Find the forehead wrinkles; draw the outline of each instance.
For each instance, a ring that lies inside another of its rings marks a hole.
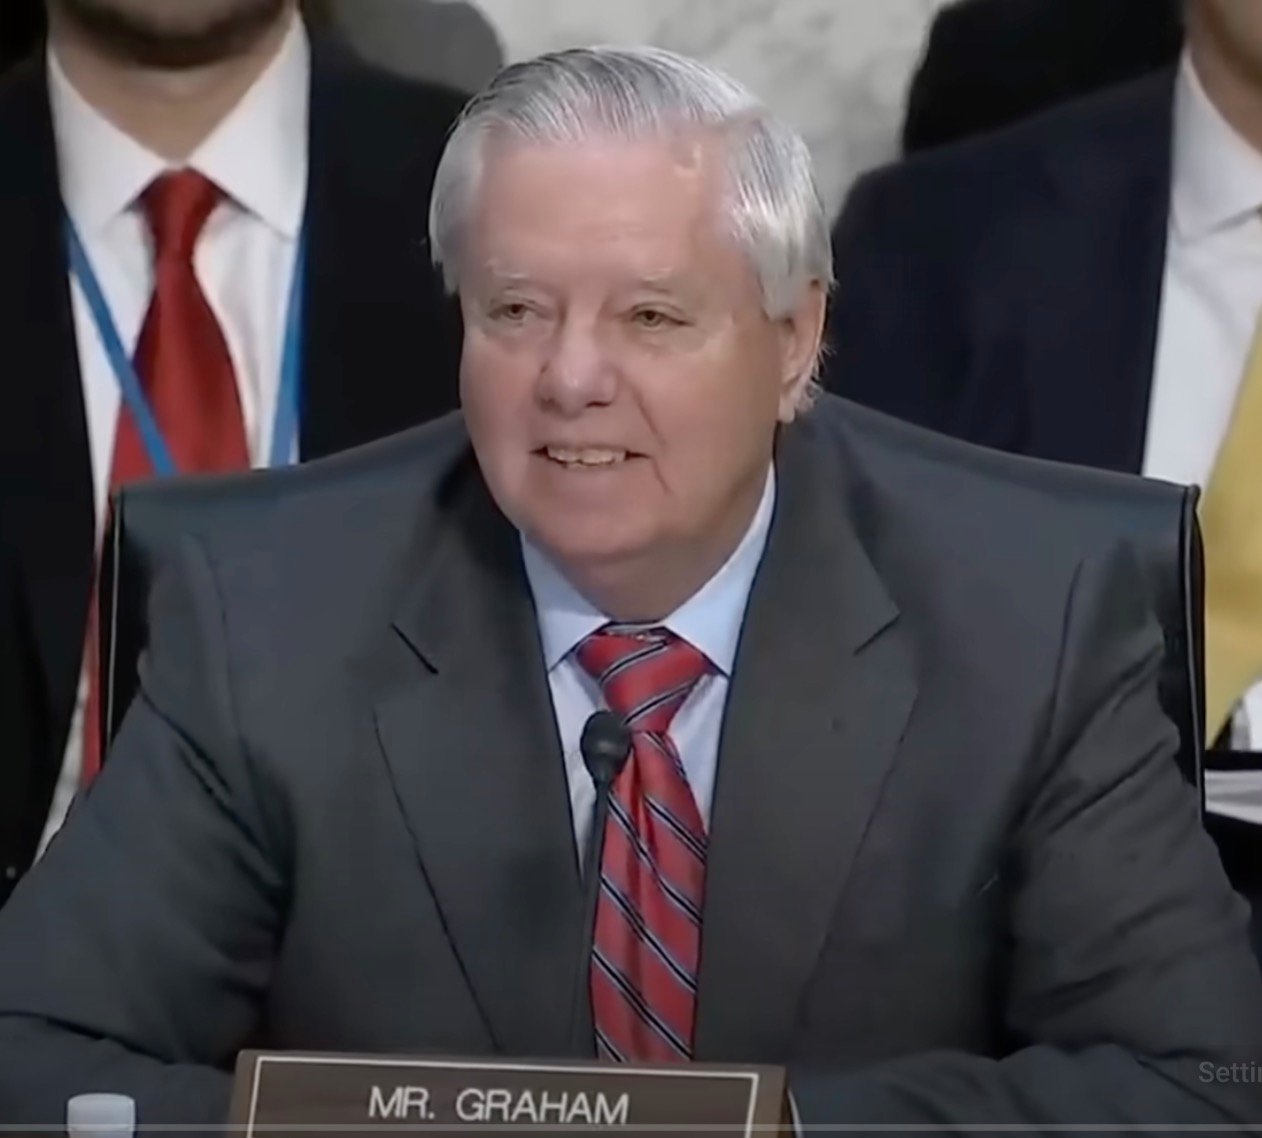
[[[688,280],[690,302],[708,307],[751,300],[762,308],[761,282],[735,222],[727,144],[738,130],[691,129],[627,139],[608,135],[582,143],[501,136],[500,145],[488,154],[489,166],[471,212],[472,232],[466,233],[465,253],[472,255],[467,267],[480,290],[519,286],[547,289],[605,287],[632,287],[662,273]],[[629,224],[618,227],[619,153],[637,150],[648,157],[649,175],[643,179],[634,158],[628,158],[628,175],[642,190],[639,206],[632,197],[621,199]],[[513,189],[513,157],[526,158],[521,171],[531,189],[526,199]],[[601,180],[600,151],[608,149],[613,177]],[[660,210],[651,197],[664,184],[669,187]],[[580,199],[566,198],[573,182],[585,184]],[[540,212],[528,207],[523,218],[517,206],[527,201],[538,203]],[[584,160],[593,161],[591,181],[585,178]],[[496,223],[506,221],[514,215],[510,229]],[[549,153],[556,153],[557,165],[548,162]]]
[[[726,165],[712,132],[689,131],[631,139],[609,137],[583,143],[504,139],[488,156],[487,171],[470,216],[479,227],[478,237],[502,236],[496,222],[512,216],[518,240],[546,236],[553,227],[573,232],[589,229],[593,237],[655,237],[674,242],[688,239],[681,226],[725,239],[733,238],[726,194]],[[490,249],[492,255],[487,265],[503,276],[518,275]],[[581,258],[585,249],[575,248],[570,251]]]
[[[487,183],[503,179],[514,153],[545,157],[550,153],[570,157],[598,154],[603,150],[612,155],[656,148],[665,155],[672,169],[683,178],[704,188],[715,203],[726,203],[728,171],[723,131],[690,127],[628,137],[607,133],[597,133],[581,141],[533,139],[503,128],[489,130],[483,142],[482,166],[479,191],[474,200],[484,196]]]

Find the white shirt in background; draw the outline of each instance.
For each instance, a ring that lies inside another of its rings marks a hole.
[[[226,195],[207,221],[194,255],[195,274],[224,333],[237,381],[252,464],[265,466],[270,458],[288,306],[307,193],[310,45],[303,23],[296,17],[276,57],[239,103],[184,164],[211,179]],[[125,348],[133,355],[154,288],[153,241],[138,198],[154,179],[174,167],[113,125],[87,102],[72,85],[50,47],[48,58],[49,89],[63,200],[82,241]],[[98,544],[101,538],[121,398],[118,384],[80,285],[71,273],[72,304],[90,447]],[[81,676],[67,746],[40,852],[63,822],[79,782],[87,673]]]
[[[1174,118],[1172,199],[1161,311],[1143,471],[1144,475],[1205,487],[1226,431],[1262,309],[1262,155],[1233,130],[1211,102],[1186,55],[1177,80]],[[1262,772],[1207,772],[1207,809],[1262,825]],[[1234,744],[1242,749],[1262,750],[1262,688],[1260,684],[1247,693],[1234,723]],[[1259,455],[1259,490],[1262,494],[1262,459]]]

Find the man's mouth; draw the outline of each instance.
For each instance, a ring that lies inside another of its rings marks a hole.
[[[591,469],[610,468],[621,464],[634,455],[624,449],[618,449],[606,447],[575,447],[545,446],[541,451],[548,459],[562,466],[573,469]]]

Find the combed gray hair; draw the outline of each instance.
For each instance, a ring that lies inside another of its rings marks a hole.
[[[429,221],[432,256],[451,292],[457,288],[456,252],[466,211],[476,192],[487,138],[493,135],[540,143],[579,143],[593,134],[632,139],[693,129],[717,132],[727,144],[729,222],[732,234],[747,253],[760,282],[764,309],[772,320],[786,316],[801,302],[804,290],[817,282],[827,289],[833,281],[829,223],[815,184],[810,153],[802,138],[741,84],[696,60],[655,47],[594,47],[553,52],[506,68],[465,107],[452,132],[436,174]]]

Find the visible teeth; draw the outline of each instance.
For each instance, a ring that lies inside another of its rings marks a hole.
[[[585,448],[577,449],[554,447],[547,447],[546,454],[553,460],[567,465],[602,466],[614,464],[623,461],[627,456],[627,451],[599,448]]]

